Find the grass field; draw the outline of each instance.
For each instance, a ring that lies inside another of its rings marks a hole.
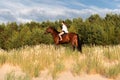
[[[14,49],[9,51],[0,50],[0,66],[1,66],[7,63],[7,64],[11,64],[15,66],[19,66],[26,75],[27,76],[22,77],[18,77],[21,78],[17,80],[29,80],[33,77],[37,77],[42,73],[40,72],[47,69],[54,80],[59,74],[60,73],[64,71],[68,71],[72,72],[73,75],[79,75],[83,73],[92,74],[98,74],[102,75],[106,77],[115,79],[116,77],[120,75],[120,45],[112,46],[91,46],[93,47],[87,46],[83,46],[83,53],[81,53],[76,50],[77,51],[72,51],[71,48],[67,47],[60,46],[57,48],[56,49],[54,45],[48,45],[40,44],[42,45],[30,46],[32,47],[28,46],[18,49]],[[15,72],[11,72],[11,73],[6,74],[6,80],[12,80],[14,77],[15,79],[14,73]]]

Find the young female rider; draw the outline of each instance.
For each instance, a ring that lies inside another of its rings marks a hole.
[[[60,41],[62,41],[62,36],[64,33],[68,33],[68,31],[67,26],[66,26],[64,21],[62,21],[62,31],[59,33]]]

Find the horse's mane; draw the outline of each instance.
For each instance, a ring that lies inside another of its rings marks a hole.
[[[59,33],[54,27],[49,27],[52,29],[56,32]]]

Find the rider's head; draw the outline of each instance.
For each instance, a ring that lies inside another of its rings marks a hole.
[[[62,25],[65,24],[64,20],[63,22],[62,20]]]

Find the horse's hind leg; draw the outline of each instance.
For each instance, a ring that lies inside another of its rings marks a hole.
[[[76,45],[75,44],[77,43],[73,42],[72,41],[71,45],[72,43],[73,51],[75,51]]]

